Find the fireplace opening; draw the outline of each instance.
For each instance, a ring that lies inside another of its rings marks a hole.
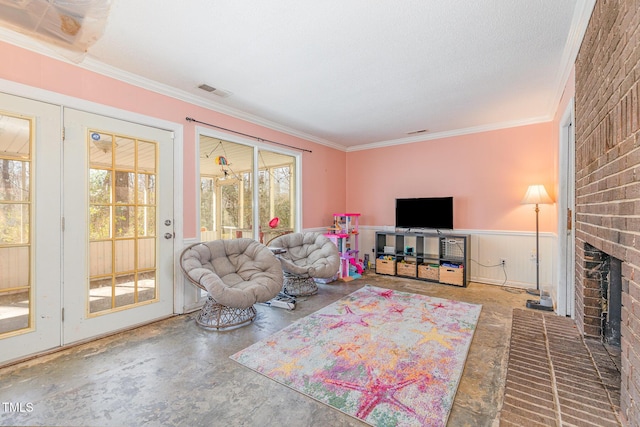
[[[585,242],[584,269],[584,282],[585,323],[597,327],[591,329],[599,332],[596,337],[607,344],[619,347],[621,338],[622,290],[622,279],[621,260],[611,256]]]

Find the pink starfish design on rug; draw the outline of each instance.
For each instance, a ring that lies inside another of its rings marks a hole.
[[[388,310],[393,313],[397,313],[402,314],[406,308],[405,306],[398,305],[394,305]]]
[[[481,309],[479,305],[374,287],[366,286],[294,323],[271,336],[233,355],[234,360],[289,387],[373,426],[417,427],[422,426],[442,427],[446,425]]]
[[[355,383],[327,378],[325,382],[344,388],[361,392],[363,396],[358,409],[356,416],[361,419],[365,419],[378,404],[385,403],[392,404],[413,415],[416,415],[415,411],[401,402],[394,396],[397,391],[411,384],[415,383],[419,379],[415,378],[395,383],[386,384],[372,374],[371,368],[367,365],[368,378],[367,382],[363,385]]]
[[[344,326],[348,324],[359,324],[367,327],[370,325],[364,321],[364,318],[374,315],[370,313],[363,315],[359,315],[354,313],[349,306],[345,306],[345,314],[332,315],[330,314],[323,314],[322,317],[326,317],[342,319],[339,322],[329,327],[329,329],[333,329]]]
[[[387,299],[391,298],[393,295],[394,291],[390,289],[380,292],[375,290],[375,289],[370,290],[377,295]]]

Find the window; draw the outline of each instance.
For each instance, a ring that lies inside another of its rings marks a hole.
[[[295,230],[297,221],[296,172],[297,156],[277,152],[242,143],[231,142],[212,137],[200,135],[200,216],[201,240],[230,239],[244,237],[254,238],[264,243],[281,234]],[[259,224],[256,231],[255,223]]]

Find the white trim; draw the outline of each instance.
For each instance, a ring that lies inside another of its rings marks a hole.
[[[180,308],[180,314],[192,312],[201,308],[207,297],[198,298],[199,288],[187,282],[181,269],[180,264],[180,256],[185,248],[200,241],[199,237],[195,238],[188,238],[183,240],[183,245],[178,252],[177,261],[179,276],[177,283],[179,282],[183,290],[183,298],[182,305]]]
[[[531,236],[535,237],[536,233],[529,231],[492,230],[462,229],[451,230],[443,231],[444,234],[458,234],[481,235],[498,235],[507,236],[511,235],[516,236]],[[359,230],[368,230],[379,231],[392,232],[396,229],[393,226],[390,230],[387,226],[382,226],[360,225]],[[549,232],[539,232],[540,237],[554,238],[557,233]]]
[[[470,229],[455,229],[450,233],[470,235],[469,255],[472,261],[469,266],[469,280],[473,282],[529,289],[535,289],[536,285],[535,277],[535,231],[478,230]],[[547,290],[554,285],[557,257],[556,253],[557,237],[555,233],[549,232],[539,232],[541,247],[541,288]],[[360,226],[360,247],[363,254],[370,252],[375,245],[375,231],[393,232],[394,227],[388,226],[366,226]],[[507,263],[504,270],[499,266],[499,259],[506,259]],[[505,284],[503,271],[507,273],[507,281]]]
[[[194,156],[195,166],[193,170],[194,175],[193,177],[193,181],[196,185],[195,197],[196,219],[195,217],[196,225],[196,236],[193,240],[193,243],[202,241],[201,232],[201,196],[200,198],[201,190],[200,165],[200,136],[210,129],[199,126],[195,126]]]
[[[327,227],[313,227],[311,228],[306,228],[301,231],[304,232],[309,233],[312,232],[325,232],[327,231]]]
[[[557,288],[555,297],[557,301],[557,311],[559,315],[575,318],[575,200],[575,169],[574,160],[568,153],[575,153],[575,140],[574,99],[572,98],[568,104],[559,123],[558,166],[558,188],[557,192],[558,208],[557,233],[559,237],[557,244],[558,261],[557,266]],[[568,232],[566,214],[568,209],[572,210],[573,227],[570,233]],[[572,126],[572,135],[568,134],[568,126]],[[571,258],[570,266],[565,260]],[[568,276],[570,280],[565,280]]]
[[[422,134],[415,136],[393,140],[383,141],[347,147],[345,151],[349,152],[365,150],[427,141],[465,135],[504,129],[542,123],[548,122],[552,120],[552,115],[543,116],[520,120],[490,124],[435,133],[426,135]]]
[[[561,68],[556,77],[556,88],[549,102],[548,114],[541,116],[524,119],[440,132],[427,135],[423,134],[405,138],[381,141],[348,147],[336,142],[327,140],[225,105],[172,87],[108,65],[86,55],[79,64],[65,58],[48,45],[34,40],[24,35],[4,28],[0,28],[0,40],[48,57],[75,65],[81,68],[145,89],[235,118],[341,151],[351,152],[406,144],[510,128],[548,122],[553,119],[554,110],[562,96],[563,89],[578,52],[592,12],[595,5],[595,0],[578,0],[561,62]]]
[[[184,239],[184,222],[183,207],[184,203],[183,199],[184,181],[183,169],[184,161],[184,139],[183,126],[179,126],[174,132],[174,189],[173,194],[174,206],[173,210],[174,214],[173,224],[174,242],[174,313],[179,314],[183,313],[182,308],[184,305],[184,281],[178,279],[182,274],[179,264],[178,258],[180,253],[178,248],[182,247]]]
[[[578,0],[576,4],[574,13],[566,43],[564,49],[559,70],[556,77],[554,96],[550,101],[549,110],[557,109],[563,94],[566,83],[573,68],[592,14],[596,0]]]
[[[214,111],[283,133],[339,150],[344,151],[346,146],[315,136],[311,135],[277,123],[201,97],[114,67],[110,66],[87,55],[78,63],[65,58],[52,47],[43,42],[40,43],[29,37],[5,28],[0,28],[0,40],[59,61],[65,62],[96,73],[148,90],[179,100]]]
[[[481,235],[499,235],[530,236],[535,237],[536,233],[533,231],[520,231],[498,230],[485,230],[463,229],[456,229],[451,231],[454,233],[460,234]],[[552,232],[539,232],[539,237],[555,238],[556,234]]]

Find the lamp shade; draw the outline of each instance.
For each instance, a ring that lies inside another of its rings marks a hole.
[[[530,185],[521,203],[524,204],[548,204],[553,203],[553,201],[547,192],[543,185]]]

